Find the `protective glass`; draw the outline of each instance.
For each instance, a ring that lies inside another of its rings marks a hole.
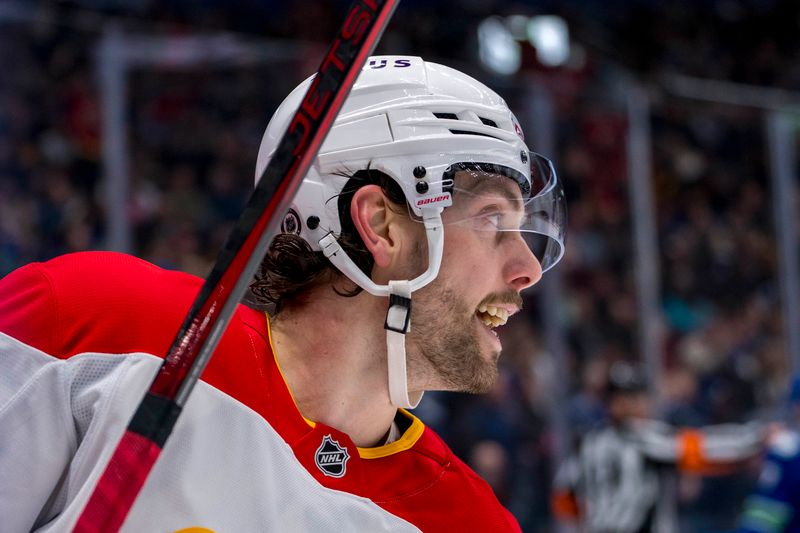
[[[528,246],[540,263],[543,271],[547,271],[558,263],[564,253],[566,234],[566,207],[563,189],[550,160],[533,152],[527,152],[530,169],[530,180],[517,170],[500,165],[480,162],[465,162],[452,165],[442,175],[442,189],[451,191],[453,204],[445,209],[442,217],[445,226],[457,225],[477,231],[494,233],[498,241],[519,235]]]

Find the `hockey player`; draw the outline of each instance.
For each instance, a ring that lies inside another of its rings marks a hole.
[[[362,72],[289,211],[252,287],[255,303],[271,308],[271,315],[240,305],[124,526],[133,531],[169,531],[197,525],[222,531],[366,530],[501,531],[520,529],[486,484],[449,450],[442,440],[404,408],[414,407],[425,390],[486,391],[494,381],[501,345],[493,329],[521,309],[520,291],[536,283],[563,255],[564,198],[550,162],[527,149],[515,117],[496,93],[461,72],[414,57],[373,57]],[[10,532],[71,527],[203,281],[120,254],[93,252],[69,255],[18,269],[0,282],[0,348],[0,515]],[[255,174],[259,177],[311,79],[291,93],[273,116],[263,138]],[[530,247],[538,236],[546,243],[535,255]]]
[[[579,521],[587,533],[671,533],[678,531],[676,470],[700,474],[718,474],[728,471],[742,461],[755,456],[761,449],[764,433],[759,425],[719,425],[696,429],[678,428],[650,419],[650,407],[644,381],[637,368],[626,363],[615,363],[610,368],[607,388],[608,424],[589,431],[581,440],[576,453],[557,471],[553,494],[553,513],[563,521]]]
[[[790,427],[774,432],[771,436],[770,443],[761,471],[755,491],[745,502],[740,531],[742,533],[787,533],[800,531],[800,433],[797,428],[800,421],[800,376],[793,380],[789,397]]]

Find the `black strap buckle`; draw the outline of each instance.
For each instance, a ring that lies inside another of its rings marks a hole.
[[[406,334],[409,328],[411,312],[411,300],[412,299],[395,294],[389,294],[389,306],[385,323],[384,328],[388,330],[403,334]],[[394,306],[402,307],[405,311],[405,316],[403,320],[403,326],[400,328],[393,326],[388,323],[389,313]]]

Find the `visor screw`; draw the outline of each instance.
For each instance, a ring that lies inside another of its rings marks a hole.
[[[424,194],[428,192],[429,188],[429,187],[428,183],[424,181],[421,181],[416,183],[416,190],[418,194]]]
[[[420,179],[426,176],[426,168],[423,166],[418,166],[413,169],[413,174],[415,178]]]
[[[311,230],[316,230],[319,225],[320,221],[319,217],[315,216],[310,216],[307,220],[307,227]]]
[[[521,151],[520,153],[520,157],[523,164],[527,163],[528,161],[528,156],[526,152],[525,151]]]

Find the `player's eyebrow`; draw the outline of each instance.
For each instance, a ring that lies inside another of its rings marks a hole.
[[[478,173],[467,171],[462,171],[456,174],[455,182],[456,186],[456,191],[461,190],[477,197],[477,196],[489,193],[496,197],[502,198],[508,201],[509,205],[516,210],[521,208],[521,198],[518,192],[518,186],[513,181],[506,177],[498,174],[491,174],[482,172]]]
[[[454,196],[458,198],[458,192],[462,191],[462,197],[467,196],[466,200],[470,202],[485,199],[491,199],[503,202],[504,208],[512,212],[524,210],[518,186],[514,181],[502,175],[483,172],[462,171],[456,174],[456,186]]]

